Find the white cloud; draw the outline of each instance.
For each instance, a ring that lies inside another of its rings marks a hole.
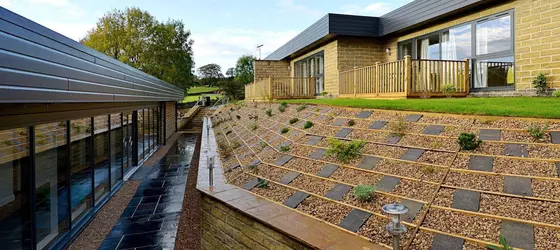
[[[278,4],[284,12],[286,12],[299,15],[299,14],[304,13],[312,18],[318,18],[326,14],[319,10],[311,8],[305,5],[296,3],[296,0],[280,0],[279,4]]]
[[[26,0],[26,2],[32,6],[41,5],[55,7],[59,9],[72,17],[81,17],[84,15],[84,11],[81,7],[76,4],[73,3],[69,0]]]
[[[356,4],[348,4],[341,7],[340,9],[344,14],[365,15],[376,16],[380,16],[385,14],[401,6],[397,6],[393,4],[389,4],[385,2],[374,2],[365,6],[361,6]]]
[[[85,36],[89,30],[95,27],[95,23],[77,23],[57,22],[43,22],[42,25],[74,40],[77,41],[85,37]]]
[[[14,2],[13,0],[0,0],[0,6],[6,8],[8,8],[12,6]]]

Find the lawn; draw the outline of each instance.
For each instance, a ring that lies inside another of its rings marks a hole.
[[[497,97],[493,98],[458,98],[448,99],[444,98],[440,99],[401,99],[397,100],[361,99],[347,99],[343,98],[337,99],[311,99],[289,100],[286,102],[295,103],[305,103],[362,108],[385,109],[432,112],[480,115],[505,116],[529,117],[550,118],[560,118],[560,98],[548,97],[514,97],[500,98]]]
[[[197,101],[200,95],[196,95],[190,96],[186,96],[182,102],[190,102]],[[215,100],[222,96],[223,95],[215,94],[206,94],[206,96],[210,96],[211,100]]]
[[[196,87],[191,87],[191,88],[187,90],[187,94],[190,95],[196,95],[206,93],[210,93],[215,91],[219,89],[218,87],[212,87],[198,86],[194,86]]]

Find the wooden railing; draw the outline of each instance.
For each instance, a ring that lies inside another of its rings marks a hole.
[[[377,63],[373,66],[371,66],[345,71],[339,72],[339,97],[387,98],[402,98],[420,96],[440,96],[444,95],[443,88],[445,84],[452,84],[456,90],[453,96],[464,96],[468,94],[469,90],[469,61],[433,60],[412,60],[408,55],[405,59],[394,62],[384,63]]]
[[[261,100],[284,99],[297,99],[314,98],[315,88],[315,78],[311,77],[271,77],[246,85],[245,88],[245,100]]]

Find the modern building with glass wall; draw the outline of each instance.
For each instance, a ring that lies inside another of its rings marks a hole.
[[[5,249],[61,249],[86,225],[105,202],[122,186],[123,182],[161,145],[176,131],[176,102],[184,97],[183,90],[106,56],[27,19],[0,7],[0,245]]]

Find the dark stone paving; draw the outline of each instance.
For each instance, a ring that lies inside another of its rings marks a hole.
[[[478,192],[466,190],[457,189],[454,193],[453,195],[452,208],[460,209],[465,210],[477,212],[479,211],[481,194]]]
[[[343,184],[337,184],[330,190],[329,190],[325,197],[335,200],[341,200],[352,188],[353,187]]]
[[[438,135],[444,130],[445,126],[441,125],[430,125],[425,128],[423,133],[427,135]]]
[[[326,113],[332,109],[330,107],[326,107],[328,108],[325,108],[319,111],[321,113]]]
[[[246,166],[258,166],[261,162],[261,161],[257,159],[253,161]]]
[[[306,112],[302,117],[304,119],[305,119],[312,115],[314,113],[310,112]]]
[[[273,163],[276,165],[282,166],[293,158],[293,156],[289,155],[284,155],[280,158],[278,159]]]
[[[501,223],[501,228],[500,232],[506,239],[508,244],[513,247],[530,250],[534,250],[534,241],[533,226],[529,224],[515,222],[503,221]]]
[[[343,128],[335,134],[335,137],[344,138],[351,132],[354,130],[350,128]]]
[[[552,141],[553,144],[560,144],[560,132],[550,132],[550,134]]]
[[[484,171],[488,172],[492,172],[493,168],[493,163],[494,159],[493,157],[483,156],[470,156],[470,158],[468,168],[471,170]]]
[[[283,147],[290,146],[291,146],[292,142],[290,141],[285,141],[281,143],[277,146],[278,151],[279,150]]]
[[[317,174],[317,176],[323,177],[326,178],[330,177],[338,168],[340,166],[333,164],[325,164],[320,170]]]
[[[361,163],[358,166],[358,168],[372,170],[379,161],[381,161],[381,159],[373,156],[365,156]]]
[[[421,149],[411,148],[407,150],[400,159],[404,160],[413,161],[417,161],[424,152],[426,150]]]
[[[555,164],[557,168],[557,173],[560,177],[560,162],[556,162]]]
[[[288,185],[290,183],[296,178],[300,175],[300,173],[291,171],[287,173],[278,181],[282,184]]]
[[[342,222],[338,225],[343,228],[353,232],[357,232],[368,219],[371,215],[370,213],[358,209],[354,209],[341,221]]]
[[[309,155],[310,158],[315,159],[317,160],[322,158],[325,154],[326,153],[326,149],[318,148],[320,149],[316,149],[316,151],[315,151]]]
[[[297,191],[297,192],[290,196],[284,203],[284,205],[289,206],[287,207],[295,208],[304,200],[310,196],[308,193]]]
[[[270,145],[271,144],[281,138],[281,137],[280,135],[276,135],[276,136],[272,138],[267,141]]]
[[[403,220],[408,222],[412,222],[415,218],[416,216],[422,208],[424,204],[419,202],[408,200],[404,200],[400,203],[408,208],[408,212],[404,215]]]
[[[461,250],[463,249],[464,239],[454,237],[446,235],[440,234],[436,234],[432,242],[432,245],[431,250]]]
[[[500,141],[501,139],[501,130],[485,129],[481,129],[479,139],[484,141],[488,140],[495,141]]]
[[[307,142],[304,144],[311,145],[317,145],[318,142],[324,138],[320,136],[309,136]]]
[[[410,114],[406,117],[406,121],[411,122],[417,122],[424,116],[421,114]]]
[[[375,189],[379,191],[387,192],[391,192],[396,186],[400,182],[400,178],[389,176],[385,176],[376,184]]]
[[[364,119],[369,117],[373,112],[374,111],[369,111],[363,110],[359,112],[356,116],[356,118],[364,118]]]
[[[226,168],[225,172],[229,172],[240,167],[240,164],[238,163],[234,164],[233,166],[229,167]]]
[[[332,125],[337,126],[344,126],[348,120],[343,118],[336,118],[334,122],[333,121]]]
[[[142,167],[130,178],[143,181],[119,220],[114,226],[99,248],[103,250],[116,249],[173,249],[181,213],[187,175],[196,141],[196,135],[182,134],[166,155],[154,167]]]
[[[386,141],[389,144],[396,144],[401,140],[402,136],[403,135],[395,134],[392,133],[387,136]]]
[[[504,154],[508,156],[527,157],[528,157],[528,152],[527,145],[521,144],[505,144],[504,147]]]
[[[254,188],[260,181],[258,178],[254,178],[252,179],[245,184],[244,184],[243,188],[246,190],[250,190]]]
[[[531,182],[532,182],[530,178],[519,177],[509,176],[504,176],[504,193],[519,195],[526,196],[532,196],[532,191]]]
[[[387,122],[388,121],[383,121],[379,120],[377,121],[376,121],[369,126],[370,129],[381,129],[386,126]]]

